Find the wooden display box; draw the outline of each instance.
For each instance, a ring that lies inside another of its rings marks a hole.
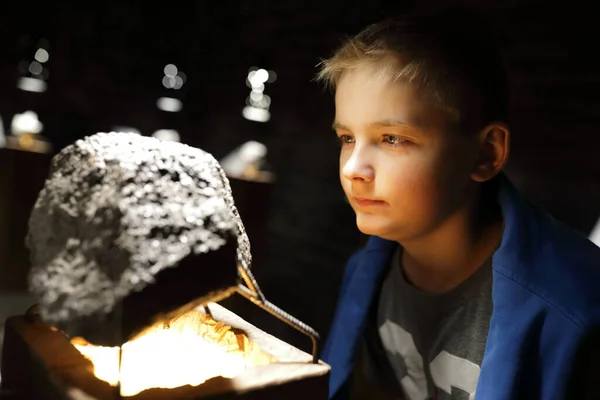
[[[116,389],[93,375],[90,362],[72,345],[65,334],[55,330],[38,319],[25,316],[15,316],[6,321],[5,336],[1,367],[2,381],[2,393],[9,399],[109,400],[121,398]],[[328,380],[330,367],[322,362],[314,364],[310,355],[258,329],[241,318],[218,304],[210,304],[211,313],[216,320],[241,330],[263,350],[276,357],[278,361],[268,365],[249,368],[233,379],[219,377],[213,378],[198,386],[184,386],[173,389],[150,389],[124,399],[137,400],[212,399],[230,399],[300,399],[323,400],[328,398]]]

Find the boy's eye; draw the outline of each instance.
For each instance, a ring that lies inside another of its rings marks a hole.
[[[339,135],[338,138],[339,143],[342,145],[346,145],[354,143],[354,139],[352,136],[348,135]]]
[[[383,136],[383,141],[388,144],[394,146],[398,146],[408,142],[407,140],[401,137],[396,135],[387,134]]]

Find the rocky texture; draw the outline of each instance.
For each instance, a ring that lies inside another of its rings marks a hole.
[[[229,183],[217,161],[207,152],[178,143],[165,141],[130,133],[98,133],[68,146],[53,159],[50,174],[31,214],[27,242],[31,255],[30,289],[39,299],[41,316],[47,323],[59,326],[69,320],[108,313],[128,295],[142,290],[154,282],[157,274],[166,269],[174,267],[183,259],[217,250],[225,245],[229,238],[237,238],[237,258],[251,264],[250,245],[233,200]],[[216,267],[198,264],[197,268]]]

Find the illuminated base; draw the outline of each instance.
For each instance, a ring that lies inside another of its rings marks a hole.
[[[49,143],[36,137],[38,135],[23,134],[17,137],[13,136],[6,136],[6,148],[16,150],[33,152],[35,153],[48,154],[52,152],[52,145]]]
[[[29,398],[84,400],[105,400],[119,398],[116,389],[108,383],[95,377],[91,363],[71,344],[66,336],[37,320],[29,320],[25,317],[12,317],[7,320],[5,327],[5,336],[2,360],[2,392],[17,398]],[[277,362],[245,369],[232,378],[215,377],[197,386],[187,385],[171,389],[149,389],[126,399],[130,400],[203,399],[209,398],[226,399],[309,399],[314,400],[327,399],[329,366],[323,363],[313,364],[311,356],[258,329],[219,305],[211,304],[210,309],[215,320],[244,332],[250,342],[254,343],[263,351],[275,357]]]
[[[132,340],[122,346],[121,363],[119,372],[120,347],[104,347],[91,344],[81,338],[74,338],[70,341],[86,358],[93,362],[94,376],[115,386],[120,383],[121,396],[133,396],[145,390],[153,388],[165,388],[170,389],[186,385],[197,386],[212,378],[219,377],[234,378],[247,369],[277,361],[274,357],[263,351],[242,332],[215,320],[204,312],[197,310],[192,310],[168,323],[158,323],[147,329]]]

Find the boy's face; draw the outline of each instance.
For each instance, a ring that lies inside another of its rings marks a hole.
[[[392,82],[381,76],[373,66],[363,65],[345,72],[338,83],[335,97],[336,111],[334,127],[341,142],[340,165],[340,177],[343,188],[355,212],[358,227],[363,233],[401,242],[425,236],[433,231],[459,208],[467,204],[469,188],[472,182],[470,176],[477,160],[477,147],[474,138],[448,131],[446,114],[428,103],[426,97],[420,94],[418,89],[405,82]]]

